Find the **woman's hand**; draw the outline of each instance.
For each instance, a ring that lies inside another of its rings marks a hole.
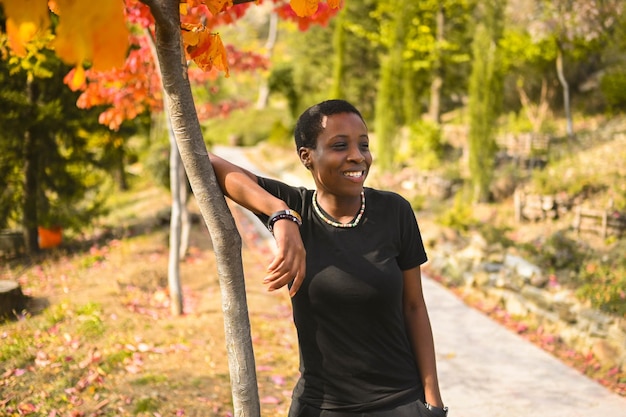
[[[300,287],[305,276],[306,262],[306,255],[298,225],[294,222],[288,219],[283,219],[276,222],[273,227],[273,232],[277,247],[277,252],[273,260],[267,268],[268,274],[264,279],[263,282],[268,285],[268,290],[273,291],[293,282],[289,292],[292,297],[294,296]]]

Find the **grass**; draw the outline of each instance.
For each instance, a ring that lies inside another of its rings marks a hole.
[[[143,229],[145,233],[103,243],[81,250],[51,252],[46,260],[25,269],[23,265],[13,265],[2,270],[3,278],[19,280],[24,292],[31,297],[31,311],[0,325],[0,416],[145,416],[174,415],[197,416],[229,416],[233,412],[217,273],[208,231],[197,225],[192,234],[189,255],[181,264],[185,310],[184,316],[171,317],[164,278],[167,270],[167,229],[159,225]],[[285,415],[296,374],[298,358],[288,296],[265,292],[259,276],[264,268],[260,258],[244,251],[244,268],[249,279],[250,311],[263,416]],[[163,202],[162,196],[153,195],[153,203],[157,206]],[[139,209],[136,222],[144,222],[141,216],[151,215]],[[141,200],[136,205],[144,207],[147,201]]]

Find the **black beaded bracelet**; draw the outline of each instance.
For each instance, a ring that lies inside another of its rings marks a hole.
[[[274,213],[270,216],[267,223],[267,227],[269,231],[273,233],[273,228],[276,221],[284,219],[288,219],[296,223],[300,226],[302,225],[302,221],[301,217],[299,213],[290,209],[285,210],[281,210]]]

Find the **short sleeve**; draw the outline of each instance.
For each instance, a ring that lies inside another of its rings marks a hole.
[[[424,263],[428,260],[415,214],[408,200],[402,199],[399,210],[399,223],[400,248],[397,260],[399,266],[402,270],[406,270],[414,268]]]

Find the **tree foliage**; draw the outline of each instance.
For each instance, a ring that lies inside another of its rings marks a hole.
[[[46,48],[28,48],[23,58],[6,54],[6,43],[2,43],[1,47],[8,59],[0,60],[0,79],[3,86],[0,96],[0,124],[2,128],[0,144],[0,164],[2,187],[0,199],[0,228],[13,227],[23,224],[35,251],[37,247],[37,226],[63,225],[67,229],[78,230],[90,221],[93,216],[102,213],[104,196],[107,190],[105,185],[113,186],[106,171],[114,171],[120,157],[120,139],[98,124],[97,119],[98,110],[85,111],[76,107],[77,94],[65,87],[62,81],[69,68],[58,59],[52,51]]]
[[[487,201],[489,197],[489,187],[493,176],[497,146],[495,141],[496,123],[501,110],[502,92],[502,72],[498,42],[502,33],[501,23],[503,10],[502,5],[499,1],[489,1],[482,4],[484,8],[479,18],[472,47],[473,57],[473,64],[469,88],[469,111],[470,115],[469,126],[469,165],[474,191],[474,199],[478,201]]]

